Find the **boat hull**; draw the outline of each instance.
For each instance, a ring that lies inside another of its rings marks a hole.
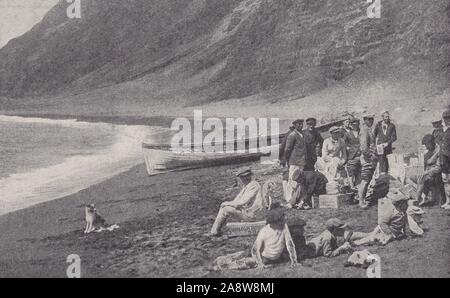
[[[155,149],[150,146],[143,144],[143,154],[148,174],[153,175],[163,172],[184,170],[197,168],[210,167],[224,165],[258,161],[263,156],[270,156],[270,150],[276,149],[275,146],[266,149],[261,152],[250,153],[248,152],[218,153],[196,152],[185,152],[187,153],[174,152],[169,150]]]

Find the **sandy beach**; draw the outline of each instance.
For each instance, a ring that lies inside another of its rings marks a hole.
[[[149,177],[143,164],[101,183],[69,196],[8,214],[0,217],[0,277],[66,277],[66,257],[72,254],[79,254],[82,264],[82,277],[365,277],[367,273],[363,269],[343,267],[347,255],[331,259],[321,258],[303,261],[299,267],[292,269],[287,263],[268,270],[225,271],[220,273],[211,269],[215,257],[249,248],[255,237],[230,238],[226,236],[211,239],[205,236],[211,226],[221,202],[232,199],[238,191],[234,182],[234,174],[241,166],[251,166],[260,182],[278,176],[281,170],[272,166],[253,163],[168,173]],[[413,237],[381,247],[369,247],[370,252],[381,255],[382,277],[450,277],[450,236],[448,232],[450,213],[436,207],[426,208],[424,219],[425,235],[420,238]],[[307,220],[306,233],[307,239],[322,232],[326,218],[337,217],[348,222],[355,230],[370,231],[376,225],[377,217],[376,207],[364,212],[353,205],[338,210],[326,209],[317,209],[309,211],[290,211],[291,215]],[[94,203],[109,224],[118,224],[121,228],[112,232],[95,233],[84,235],[84,211],[83,204]],[[398,150],[412,149],[415,141],[428,127],[399,127],[399,137],[409,142],[400,141],[397,145]]]

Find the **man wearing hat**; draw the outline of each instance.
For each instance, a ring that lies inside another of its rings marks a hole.
[[[308,118],[306,121],[306,128],[303,132],[305,136],[307,142],[306,149],[306,165],[303,171],[314,171],[318,156],[317,152],[321,152],[322,146],[324,141],[319,131],[316,130],[317,120],[314,118]]]
[[[350,123],[352,130],[344,135],[343,139],[346,145],[347,153],[348,157],[347,166],[348,174],[350,178],[350,183],[352,188],[359,184],[361,181],[361,163],[360,159],[361,155],[360,132],[360,120],[356,118],[353,118]]]
[[[436,144],[433,135],[428,134],[423,137],[422,144],[428,149],[424,156],[424,173],[419,177],[418,182],[417,199],[420,207],[426,203],[426,199],[421,197],[424,193],[426,197],[430,191],[433,191],[433,202],[435,199],[438,204],[443,198],[445,201],[445,193],[444,186],[442,180],[442,173],[439,160],[440,149],[439,145]]]
[[[259,217],[263,216],[265,211],[268,207],[268,202],[265,201],[262,195],[262,189],[260,185],[257,181],[252,179],[252,171],[248,168],[244,168],[237,173],[237,179],[242,188],[240,192],[234,200],[222,203],[219,211],[210,233],[211,236],[219,236],[223,227],[231,217],[241,220],[252,221],[258,220]]]
[[[274,204],[270,210],[268,210],[266,217],[266,224],[259,232],[256,240],[252,248],[252,256],[255,260],[259,268],[266,268],[268,265],[277,263],[281,261],[282,254],[287,250],[291,261],[291,265],[297,265],[297,254],[295,245],[286,222],[284,210],[281,206]]]
[[[351,123],[354,118],[353,116],[349,114],[350,115],[346,115],[343,120],[343,125],[341,126],[342,136],[343,136],[348,133],[352,131]]]
[[[435,141],[438,145],[440,145],[442,141],[444,133],[444,129],[443,122],[442,120],[438,120],[433,122],[432,123],[434,129],[432,133],[433,136]]]
[[[383,146],[383,153],[379,155],[380,173],[388,173],[389,169],[389,164],[387,156],[391,154],[393,150],[392,147],[393,143],[397,140],[397,134],[395,125],[391,122],[390,117],[390,112],[386,111],[382,113],[382,121],[378,122],[374,129],[374,133],[376,140],[376,146]]]
[[[450,210],[450,128],[449,130],[450,124],[450,109],[444,111],[443,116],[444,128],[444,132],[440,147],[441,147],[440,154],[440,163],[442,171],[442,176],[445,189],[446,197],[446,203],[441,207],[447,210]]]
[[[341,137],[341,131],[340,127],[332,126],[329,131],[331,136],[324,141],[322,149],[322,157],[318,160],[317,165],[317,169],[325,175],[330,182],[338,178],[339,174],[338,170],[343,168],[347,161],[347,154],[346,147],[345,143]]]
[[[287,137],[286,147],[284,151],[284,156],[281,162],[283,166],[287,164],[289,168],[289,176],[288,183],[286,189],[286,201],[292,202],[296,201],[297,197],[301,192],[301,185],[295,181],[303,171],[306,164],[306,138],[302,132],[304,119],[298,119],[293,122],[294,129]],[[291,203],[290,207],[293,207]]]
[[[358,195],[360,207],[367,208],[366,197],[368,187],[373,177],[376,167],[378,159],[376,153],[375,136],[373,131],[374,115],[372,114],[366,114],[362,116],[364,122],[361,126],[360,138],[361,154],[361,182],[358,188]]]
[[[391,203],[391,207],[384,210],[383,211],[379,210],[378,225],[373,231],[368,233],[362,232],[353,232],[350,238],[355,246],[377,243],[384,245],[394,240],[397,240],[406,237],[407,212],[408,206],[408,197],[407,197],[397,189],[392,189],[387,196],[387,197]]]
[[[347,228],[347,224],[336,218],[331,218],[326,223],[326,230],[316,237],[307,242],[308,252],[308,257],[312,258],[321,256],[330,257],[334,257],[352,250],[351,245],[346,241],[342,246],[338,247],[337,241],[337,237],[344,236]]]

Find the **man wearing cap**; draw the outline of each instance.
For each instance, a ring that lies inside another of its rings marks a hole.
[[[449,130],[450,124],[450,109],[443,112],[444,132],[443,137],[441,142],[440,159],[440,163],[442,171],[442,176],[445,189],[446,197],[446,203],[441,207],[447,210],[450,210],[450,128]]]
[[[354,118],[352,115],[346,115],[343,120],[343,125],[341,126],[342,138],[344,135],[352,131],[351,123]]]
[[[376,140],[376,146],[383,146],[383,153],[379,154],[379,158],[380,172],[383,173],[388,173],[389,169],[389,164],[387,156],[391,154],[393,150],[392,147],[393,143],[397,140],[396,126],[391,122],[389,113],[390,112],[386,111],[382,113],[382,121],[378,122],[374,129],[374,133]]]
[[[361,182],[358,187],[358,195],[360,207],[367,208],[366,197],[368,187],[373,177],[376,167],[378,159],[377,158],[375,140],[375,136],[373,132],[374,114],[364,114],[363,119],[364,123],[362,124],[360,134],[361,158]]]
[[[308,252],[308,257],[312,258],[321,256],[330,257],[334,257],[352,250],[351,245],[346,241],[342,246],[338,247],[337,241],[337,237],[344,236],[346,231],[347,225],[340,220],[336,218],[331,218],[326,223],[326,230],[318,236],[314,238],[307,242]]]
[[[442,141],[444,133],[444,128],[442,119],[438,121],[436,121],[432,122],[432,123],[434,129],[432,133],[433,136],[436,143],[436,144],[440,145]]]
[[[360,159],[361,155],[360,132],[360,120],[356,118],[352,118],[351,123],[352,130],[344,135],[343,139],[346,145],[347,153],[348,157],[347,166],[348,174],[350,178],[350,184],[352,188],[359,184],[361,181],[361,163]]]
[[[281,260],[282,255],[285,250],[287,250],[291,261],[291,265],[297,265],[297,255],[296,248],[291,235],[289,228],[286,223],[284,211],[281,206],[274,206],[267,212],[266,219],[266,224],[259,232],[256,240],[252,248],[252,256],[256,261],[259,268],[265,268],[269,265],[277,263]]]
[[[243,188],[233,201],[229,201],[222,203],[219,211],[210,233],[213,236],[219,236],[224,225],[231,217],[241,220],[254,221],[263,216],[265,211],[268,207],[268,202],[263,198],[261,186],[257,181],[252,179],[252,173],[250,169],[246,168],[237,173],[237,178],[238,182]]]
[[[428,149],[424,156],[424,173],[419,177],[418,182],[417,199],[420,207],[426,203],[426,199],[421,197],[424,193],[426,197],[430,191],[433,190],[434,199],[436,198],[440,200],[445,197],[445,192],[442,180],[442,173],[439,159],[440,149],[439,145],[436,144],[433,135],[428,134],[423,137],[422,144]],[[440,203],[439,201],[436,203]]]
[[[320,152],[324,141],[320,133],[316,130],[317,120],[314,118],[308,118],[306,121],[306,128],[303,132],[305,136],[307,142],[306,149],[306,165],[303,171],[315,171],[315,164],[317,161],[318,156],[317,152]]]
[[[318,160],[317,165],[317,169],[325,175],[330,182],[338,178],[338,170],[343,168],[347,161],[347,154],[346,147],[345,143],[341,137],[341,131],[340,127],[332,126],[329,131],[331,136],[324,141],[322,149],[322,157]]]
[[[283,166],[287,164],[289,168],[289,176],[288,183],[286,189],[286,201],[293,202],[297,200],[297,198],[301,192],[301,184],[295,181],[302,173],[306,164],[306,138],[302,132],[304,119],[299,119],[293,122],[294,130],[287,137],[286,147],[284,151],[284,157],[281,163]],[[291,203],[288,207],[294,207]]]
[[[396,189],[390,191],[387,197],[392,204],[391,208],[387,208],[381,212],[379,209],[378,225],[373,231],[368,233],[360,232],[353,232],[350,238],[355,246],[377,243],[384,245],[394,240],[400,239],[406,236],[407,213],[406,212],[408,208],[408,198],[398,190]]]

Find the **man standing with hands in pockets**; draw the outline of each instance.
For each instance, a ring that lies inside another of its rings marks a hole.
[[[377,151],[379,157],[380,173],[388,173],[389,169],[389,164],[387,156],[391,154],[393,150],[392,145],[397,139],[396,127],[390,120],[390,112],[386,111],[382,113],[382,121],[378,122],[375,127],[374,134],[376,139]]]
[[[306,164],[306,147],[307,141],[305,140],[305,136],[302,132],[304,120],[302,119],[298,119],[293,122],[294,129],[287,137],[286,148],[285,148],[283,157],[281,162],[282,166],[288,165],[289,169],[289,175],[287,188],[286,193],[286,201],[288,201],[288,207],[292,208],[295,204],[297,199],[301,192],[301,185],[296,182],[299,176],[303,174],[303,171]]]

